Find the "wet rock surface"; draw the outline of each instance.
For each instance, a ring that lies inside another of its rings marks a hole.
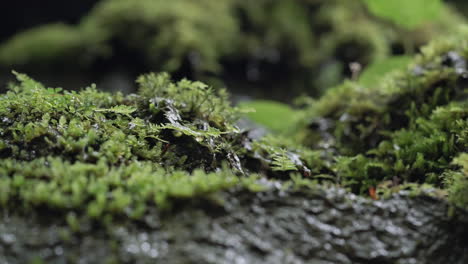
[[[3,211],[0,218],[0,263],[26,263],[41,259],[45,263],[151,263],[402,263],[468,263],[468,215],[460,211],[450,215],[448,204],[435,198],[398,195],[388,200],[371,201],[337,190],[305,192],[286,192],[277,190],[256,194],[239,191],[224,194],[225,202],[221,205],[204,202],[179,205],[177,209],[169,213],[149,215],[140,222],[124,222],[105,229],[91,224],[78,233],[72,233],[64,222],[60,222],[61,217],[39,215],[19,216]]]

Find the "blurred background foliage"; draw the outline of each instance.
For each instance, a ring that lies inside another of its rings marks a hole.
[[[368,65],[379,62],[392,55],[411,54],[438,34],[452,32],[455,25],[464,22],[460,7],[442,3],[438,0],[424,1],[394,1],[390,3],[371,0],[350,1],[346,0],[261,0],[257,1],[235,0],[213,1],[169,0],[102,0],[98,1],[82,1],[68,5],[58,1],[48,1],[47,8],[36,8],[33,3],[27,10],[16,3],[8,3],[6,10],[10,10],[2,31],[0,49],[0,67],[7,72],[13,68],[49,82],[51,86],[64,85],[75,89],[95,81],[106,89],[134,91],[133,81],[139,73],[151,71],[167,71],[179,78],[185,77],[204,81],[219,86],[227,86],[233,94],[289,102],[298,95],[305,94],[316,97],[329,87],[339,84],[343,79],[352,78]],[[394,12],[394,8],[398,8],[406,12]],[[463,0],[455,3],[463,6]]]

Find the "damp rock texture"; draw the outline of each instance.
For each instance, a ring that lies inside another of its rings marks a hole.
[[[413,197],[403,194],[396,195],[387,200],[373,201],[355,196],[337,188],[325,191],[281,191],[275,190],[259,193],[240,191],[225,193],[225,201],[222,205],[204,202],[180,205],[173,212],[160,214],[155,212],[139,222],[123,222],[107,229],[91,224],[78,233],[71,233],[63,223],[57,222],[51,223],[49,219],[57,219],[41,213],[41,217],[10,215],[3,210],[0,226],[0,263],[25,263],[39,261],[35,263],[334,263],[468,263],[467,245],[468,215],[460,210],[448,215],[449,207],[441,200],[423,196]]]

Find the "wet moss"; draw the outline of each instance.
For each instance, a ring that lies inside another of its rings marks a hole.
[[[416,56],[411,66],[404,70],[392,73],[371,86],[367,87],[358,82],[349,81],[328,91],[323,97],[316,101],[312,101],[309,108],[304,113],[304,126],[309,126],[312,136],[308,133],[303,134],[305,144],[312,146],[323,144],[323,140],[330,139],[329,143],[341,154],[356,154],[365,152],[375,147],[384,139],[388,133],[407,127],[412,127],[418,118],[428,117],[434,109],[459,99],[463,99],[466,93],[465,89],[466,73],[466,45],[464,38],[467,30],[463,29],[464,33],[460,33],[458,37],[436,41],[422,49],[422,53]],[[313,139],[308,141],[307,137]]]
[[[414,190],[430,186],[440,189],[436,195],[445,196],[449,193],[449,199],[457,205],[466,207],[463,193],[466,183],[465,175],[458,171],[454,164],[463,166],[463,156],[456,158],[466,151],[467,107],[466,96],[467,73],[466,62],[467,58],[466,28],[462,28],[456,37],[436,41],[422,49],[422,51],[407,68],[391,73],[372,86],[350,81],[332,89],[318,101],[312,101],[308,109],[303,112],[302,129],[297,133],[304,144],[328,154],[328,164],[333,180],[355,192],[376,197],[373,190],[377,187],[377,192],[385,193],[391,190],[398,191],[405,188]]]
[[[0,204],[4,207],[24,211],[45,208],[66,213],[70,226],[76,229],[79,224],[73,215],[85,216],[107,223],[118,215],[136,219],[143,217],[150,208],[169,208],[173,200],[190,199],[197,197],[209,197],[216,200],[216,192],[237,187],[259,192],[268,187],[259,180],[266,177],[289,182],[289,173],[310,174],[309,165],[320,157],[310,154],[306,149],[270,140],[254,140],[236,126],[241,110],[230,105],[226,91],[212,88],[200,82],[182,81],[172,82],[168,74],[143,74],[137,81],[140,87],[139,93],[125,96],[119,93],[114,94],[98,91],[94,85],[80,91],[66,91],[59,88],[49,88],[23,74],[15,73],[19,82],[10,84],[9,91],[0,96],[0,135]]]
[[[165,207],[172,198],[183,197],[188,198],[231,188],[240,184],[249,189],[261,189],[256,183],[259,176],[286,181],[293,179],[292,183],[307,186],[297,174],[321,182],[331,182],[345,187],[357,193],[366,194],[370,188],[378,188],[382,192],[395,188],[429,184],[446,192],[459,193],[458,188],[463,188],[463,178],[451,162],[466,149],[465,129],[466,87],[466,29],[462,29],[456,38],[437,41],[424,48],[422,52],[406,70],[394,72],[373,86],[366,87],[356,82],[348,82],[331,90],[302,113],[303,119],[298,133],[303,140],[298,143],[293,138],[269,137],[257,140],[236,126],[241,110],[231,106],[226,91],[209,87],[203,83],[184,80],[174,83],[167,74],[146,74],[137,79],[140,87],[138,94],[125,95],[100,92],[93,85],[79,92],[71,92],[56,88],[47,88],[23,74],[16,74],[19,82],[11,85],[10,90],[0,98],[1,132],[0,151],[4,173],[5,192],[1,199],[5,205],[16,199],[22,201],[26,207],[34,206],[33,201],[41,201],[41,205],[80,209],[98,217],[104,212],[112,216],[112,208],[117,207],[120,214],[135,199],[138,205],[149,203]],[[152,192],[142,194],[117,184],[128,180],[136,170],[143,170],[142,182],[152,179],[155,186],[164,186],[158,195]],[[77,185],[70,179],[57,180],[68,170],[77,170],[76,174],[84,173],[84,185]],[[117,206],[106,204],[116,188],[118,196],[123,196]],[[98,191],[89,191],[90,184],[104,174]],[[72,184],[80,190],[75,193],[86,193],[82,198],[73,198]],[[175,178],[166,186],[162,182],[167,178]],[[56,195],[38,197],[44,192]],[[202,186],[207,179],[214,184]],[[56,175],[57,179],[49,180],[50,175]]]

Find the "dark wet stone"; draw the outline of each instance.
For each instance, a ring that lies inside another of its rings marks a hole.
[[[143,222],[123,221],[107,229],[96,226],[78,234],[70,233],[66,225],[57,217],[34,214],[20,217],[3,212],[0,221],[0,263],[25,263],[39,257],[46,263],[105,263],[110,260],[119,263],[319,263],[468,263],[468,214],[457,210],[453,217],[448,216],[448,205],[443,201],[428,197],[411,197],[399,195],[385,201],[372,201],[357,197],[342,190],[299,192],[273,191],[257,194],[238,191],[224,194],[226,201],[223,205],[211,206],[201,203],[184,204],[170,213],[148,215]],[[152,225],[143,224],[151,219]]]
[[[465,77],[467,73],[467,67],[465,58],[458,53],[454,51],[451,51],[446,54],[443,59],[442,64],[445,66],[454,68],[457,74],[462,75]]]

